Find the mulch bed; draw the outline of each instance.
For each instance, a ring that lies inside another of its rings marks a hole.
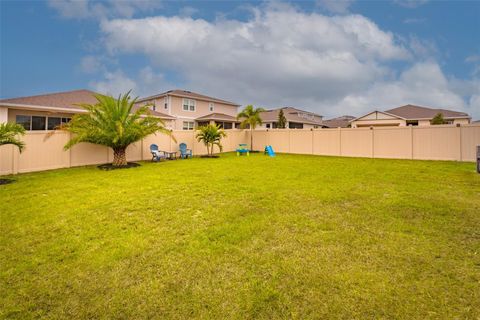
[[[10,184],[11,183],[15,182],[15,180],[11,179],[0,179],[0,185]]]
[[[221,156],[217,155],[201,155],[200,158],[218,158]]]
[[[127,165],[123,166],[112,166],[114,165],[110,163],[106,164],[103,164],[98,166],[99,169],[107,171],[112,170],[121,169],[125,169],[132,168],[140,166],[140,164],[132,162],[128,162]]]

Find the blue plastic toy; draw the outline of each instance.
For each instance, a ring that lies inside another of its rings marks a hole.
[[[268,154],[271,157],[275,157],[275,153],[271,145],[269,145],[265,147],[264,154]]]

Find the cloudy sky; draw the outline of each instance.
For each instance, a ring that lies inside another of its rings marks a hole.
[[[116,94],[132,89],[135,95],[146,96],[177,88],[191,90],[240,103],[266,107],[293,106],[317,112],[328,117],[346,114],[358,116],[372,109],[384,110],[408,103],[466,111],[476,119],[480,118],[480,1],[439,1],[417,0],[375,1],[337,1],[323,0],[299,2],[273,1],[268,2],[142,1],[124,1],[52,0],[48,1],[1,1],[0,62],[0,97],[4,98],[86,88],[105,93]]]

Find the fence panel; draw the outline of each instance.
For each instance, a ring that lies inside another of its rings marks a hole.
[[[461,155],[462,161],[476,161],[476,146],[480,144],[480,125],[476,126],[461,126]]]
[[[347,128],[341,130],[341,156],[358,157],[373,157],[373,131],[369,128],[359,128],[351,129]]]
[[[341,133],[340,129],[322,129],[318,130],[313,130],[313,154],[319,155],[323,155],[340,156],[340,149],[341,145],[340,143]]]
[[[45,170],[68,167],[70,166],[70,151],[64,151],[63,147],[69,139],[69,133],[63,133],[49,135],[42,132],[32,132],[23,137],[26,147],[22,153],[18,154],[18,172],[40,171]]]
[[[268,145],[271,145],[275,152],[287,153],[291,151],[290,150],[289,129],[278,129],[276,130],[268,131]]]
[[[460,160],[460,128],[452,126],[430,126],[426,127],[413,127],[413,159],[430,160]]]
[[[290,153],[301,154],[312,154],[313,142],[312,140],[313,136],[313,130],[289,130],[289,143]]]
[[[13,149],[17,148],[12,145],[4,145],[0,146],[0,175],[4,175],[12,173],[14,164],[14,152],[19,152]]]
[[[386,127],[384,128],[373,128],[374,158],[387,158],[410,159],[412,158],[412,127],[398,127],[396,128]]]

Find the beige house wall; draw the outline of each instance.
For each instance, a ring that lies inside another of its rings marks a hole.
[[[0,123],[4,123],[8,122],[8,109],[9,108],[5,107],[0,106]]]
[[[168,96],[168,109],[164,108],[165,103],[164,96],[155,100],[156,111],[164,113],[179,118],[169,123],[169,127],[175,130],[182,130],[184,121],[194,122],[196,118],[198,118],[213,113],[221,113],[236,117],[238,113],[238,107],[217,102],[213,102],[214,106],[214,110],[210,112],[210,101],[207,101],[195,99],[190,99],[195,101],[195,111],[187,111],[183,110],[183,99],[185,98],[174,96]]]
[[[375,127],[396,126],[406,126],[406,121],[401,119],[381,119],[377,120],[373,119],[369,120],[370,119],[360,119],[351,122],[351,127],[353,128],[364,127],[368,127],[372,126]]]
[[[351,122],[352,128],[367,127],[380,127],[397,126],[401,127],[407,125],[407,121],[400,119],[369,119],[364,117],[364,118],[359,119]],[[456,125],[456,124],[465,125],[470,123],[469,119],[459,118],[461,119],[453,119],[453,124]],[[430,120],[418,120],[418,126],[431,126]]]

